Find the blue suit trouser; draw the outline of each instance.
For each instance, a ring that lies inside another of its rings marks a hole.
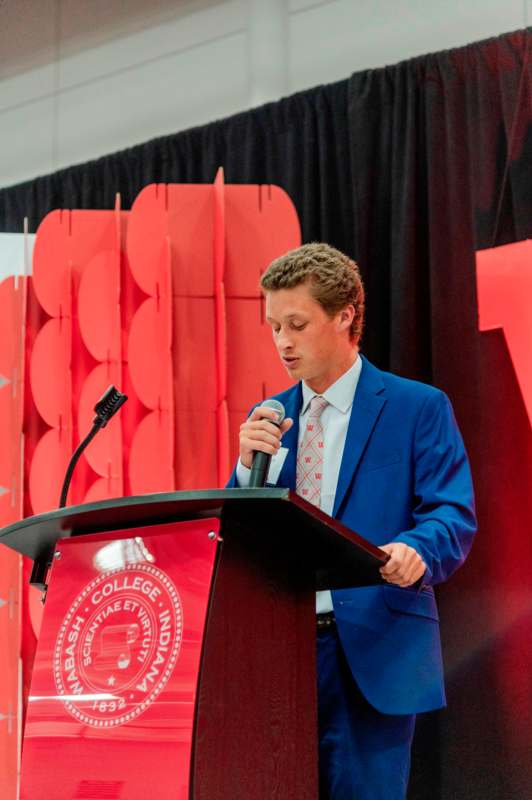
[[[402,800],[406,797],[410,765],[410,753],[415,724],[415,715],[389,715],[380,713],[365,699],[353,678],[334,627],[318,632],[317,647],[319,746],[320,800]]]

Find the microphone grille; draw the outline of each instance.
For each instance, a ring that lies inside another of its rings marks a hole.
[[[260,405],[266,407],[271,408],[277,412],[278,418],[277,424],[280,425],[283,421],[285,417],[286,413],[285,409],[282,403],[274,399],[267,399]]]

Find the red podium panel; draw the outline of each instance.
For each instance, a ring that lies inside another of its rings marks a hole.
[[[34,668],[24,744],[21,798],[58,800],[99,796],[140,800],[153,796],[155,775],[158,800],[184,800],[189,797],[190,762],[200,655],[219,528],[218,518],[153,526],[62,540],[56,552]]]

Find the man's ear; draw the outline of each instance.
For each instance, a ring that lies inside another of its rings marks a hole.
[[[350,328],[353,320],[355,316],[355,310],[353,305],[348,305],[339,312],[338,319],[338,328],[339,332],[343,331]]]

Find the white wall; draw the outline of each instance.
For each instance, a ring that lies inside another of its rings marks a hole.
[[[140,143],[154,137],[183,130],[316,85],[345,78],[354,71],[394,63],[402,59],[465,44],[527,26],[532,20],[532,0],[286,0],[0,0],[0,188]]]
[[[30,275],[32,271],[32,260],[36,234],[12,234],[0,233],[0,283],[7,278],[14,276],[21,276]]]

